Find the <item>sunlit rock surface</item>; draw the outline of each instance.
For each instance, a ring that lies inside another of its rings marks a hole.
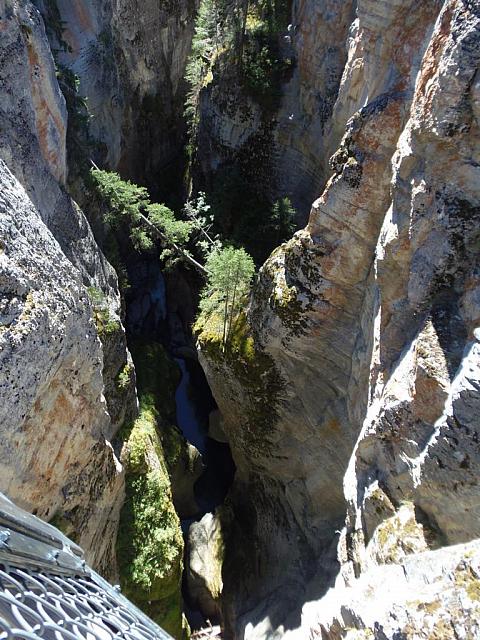
[[[56,80],[54,63],[40,14],[31,3],[7,3],[0,19],[0,84],[7,89],[0,94],[1,130],[0,134],[2,218],[2,258],[1,283],[2,311],[2,416],[0,423],[3,457],[1,489],[14,501],[61,527],[85,548],[89,562],[110,578],[117,573],[114,549],[119,510],[123,499],[123,477],[109,442],[125,417],[135,409],[134,385],[113,399],[109,389],[118,373],[129,363],[120,315],[120,301],[116,275],[98,248],[83,213],[63,189],[67,174],[65,140],[67,124],[65,103]],[[98,338],[100,312],[109,329],[105,352]],[[101,311],[93,309],[87,290],[101,297]]]
[[[0,168],[1,282],[0,339],[0,418],[2,463],[0,477],[1,490],[18,504],[65,529],[85,548],[89,561],[111,576],[115,569],[114,548],[118,513],[123,497],[123,479],[120,466],[108,441],[110,422],[103,394],[102,350],[92,318],[92,309],[79,273],[67,259],[20,184],[1,161]]]
[[[207,513],[200,521],[192,524],[189,531],[187,554],[187,571],[186,575],[188,594],[191,600],[207,619],[214,621],[220,616],[220,602],[223,588],[222,573],[222,564],[224,552],[224,542],[220,514]]]
[[[476,541],[463,545],[453,546],[409,556],[399,563],[376,566],[364,574],[348,588],[338,586],[327,593],[322,602],[305,606],[305,628],[295,632],[287,632],[283,637],[289,640],[311,637],[323,640],[378,640],[402,638],[434,638],[444,640],[456,637],[475,638],[480,634],[480,544]]]
[[[322,622],[322,596],[336,578],[338,587],[328,601],[349,607],[344,581],[355,591],[357,578],[374,572],[378,594],[404,562],[420,567],[427,549],[442,549],[445,545],[469,542],[479,536],[478,446],[479,360],[476,333],[480,314],[478,273],[479,183],[479,123],[477,70],[480,59],[479,4],[458,0],[421,2],[359,0],[346,45],[346,61],[332,113],[331,139],[340,143],[331,160],[332,176],[320,198],[313,205],[307,227],[274,252],[260,272],[247,315],[255,351],[240,348],[235,361],[219,357],[208,340],[199,335],[203,363],[221,412],[238,469],[233,498],[239,519],[224,566],[237,571],[224,585],[224,612],[231,637],[275,637],[298,627],[309,634],[307,617],[302,620],[295,606],[306,601]],[[388,619],[392,609],[364,614],[360,597],[353,614],[325,624],[326,638],[394,638],[410,624],[421,629],[425,619],[411,611],[397,629]],[[464,613],[439,596],[431,624],[466,624],[473,638],[477,628],[467,620],[476,607],[470,602]],[[462,600],[454,578],[444,577],[446,590]],[[427,596],[419,586],[418,607],[428,606]],[[477,568],[464,569],[478,585]],[[459,548],[454,563],[469,549]]]
[[[301,212],[316,197],[306,228],[274,252],[261,270],[246,316],[235,330],[235,348],[225,354],[211,336],[199,333],[200,357],[222,414],[218,418],[235,458],[237,473],[229,498],[234,517],[222,541],[222,554],[211,581],[205,559],[219,546],[215,522],[203,523],[206,554],[195,559],[207,607],[221,605],[226,638],[322,637],[328,639],[478,636],[479,431],[480,347],[479,224],[480,8],[474,0],[345,0],[341,2],[299,0],[294,6],[284,53],[295,61],[272,119],[234,89],[213,85],[203,92],[198,161],[205,176],[228,156],[248,149],[251,175],[267,184],[272,199],[287,192]],[[39,11],[29,2],[0,2],[0,279],[0,420],[2,460],[0,491],[75,536],[96,568],[110,577],[115,576],[114,543],[123,493],[123,474],[108,442],[135,410],[135,383],[124,337],[116,276],[97,247],[85,216],[67,194],[66,107],[57,82],[52,52],[77,74],[94,116],[91,127],[104,161],[133,178],[149,180],[178,157],[178,140],[183,137],[181,80],[193,30],[194,1],[171,3],[80,0],[36,3],[47,19],[47,35]]]

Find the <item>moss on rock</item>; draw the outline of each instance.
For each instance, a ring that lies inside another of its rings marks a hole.
[[[245,447],[253,457],[268,455],[269,442],[268,437],[271,433],[278,417],[277,408],[284,387],[284,383],[271,357],[260,348],[256,341],[245,313],[241,312],[235,320],[225,350],[223,348],[220,325],[214,315],[207,318],[200,318],[194,327],[199,346],[211,365],[220,369],[223,376],[232,379],[232,386],[235,380],[246,398],[242,405],[245,412],[241,437],[243,438]]]
[[[400,507],[392,516],[384,520],[377,528],[373,536],[370,548],[377,562],[382,563],[390,564],[400,563],[405,557],[409,555],[426,551],[428,547],[425,537],[423,526],[416,520],[414,504],[410,502],[405,502]]]
[[[117,547],[121,586],[124,593],[176,639],[188,636],[188,627],[182,614],[181,579],[183,568],[183,541],[179,519],[173,506],[171,485],[161,438],[162,427],[175,411],[174,394],[179,374],[177,369],[160,344],[137,344],[132,347],[137,373],[140,406],[138,418],[121,433],[123,444],[121,458],[126,472],[126,500],[122,510]]]

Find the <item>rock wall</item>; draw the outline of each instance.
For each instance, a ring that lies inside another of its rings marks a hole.
[[[261,270],[247,312],[247,323],[226,359],[206,327],[199,335],[203,363],[221,412],[239,472],[232,498],[237,513],[224,563],[224,613],[229,637],[276,637],[298,626],[306,638],[311,620],[304,612],[303,626],[295,604],[313,601],[308,610],[317,614],[317,635],[327,638],[354,637],[392,638],[407,631],[407,621],[391,627],[393,608],[369,614],[361,598],[349,609],[358,576],[379,575],[376,565],[411,563],[407,556],[478,538],[478,342],[475,331],[479,319],[478,276],[478,72],[480,40],[478,3],[462,0],[394,1],[358,0],[343,55],[346,60],[323,147],[340,143],[330,162],[333,174],[320,198],[313,205],[307,227],[275,251]],[[337,587],[331,598],[345,604],[334,625],[320,599],[337,576]],[[444,625],[462,624],[469,616],[439,600],[437,618]],[[394,570],[384,569],[382,580],[394,579]],[[477,570],[467,562],[465,571],[478,579]],[[426,597],[419,587],[419,608]]]
[[[2,490],[17,503],[47,520],[66,525],[86,550],[89,561],[108,575],[115,574],[114,544],[119,510],[123,497],[123,480],[120,467],[107,440],[110,428],[110,422],[102,392],[103,382],[101,373],[102,351],[92,319],[91,306],[79,273],[65,256],[23,188],[2,161],[0,171],[2,188],[0,201],[2,250],[1,254],[2,292],[0,344],[2,409],[0,415],[2,468],[0,479]]]
[[[272,638],[290,634],[299,636],[392,638],[415,633],[478,633],[478,444],[480,287],[478,282],[480,8],[475,0],[346,0],[339,2],[294,1],[285,52],[296,60],[273,117],[233,88],[227,97],[220,84],[211,83],[202,95],[198,160],[205,177],[232,156],[264,146],[266,155],[244,157],[261,181],[266,175],[271,198],[289,193],[299,210],[323,190],[311,209],[307,227],[274,252],[261,270],[245,317],[238,318],[231,348],[225,353],[207,325],[199,329],[200,352],[238,468],[229,500],[233,514],[222,532],[223,576],[215,572],[227,637]],[[39,11],[29,2],[0,1],[0,147],[0,417],[2,464],[0,487],[13,500],[60,526],[86,549],[88,561],[110,578],[116,574],[114,543],[124,491],[123,473],[109,441],[136,410],[133,370],[126,348],[116,276],[97,246],[84,215],[67,193],[66,107],[57,82],[53,55],[76,73],[94,116],[90,128],[103,161],[132,178],[152,182],[178,158],[177,140],[183,135],[179,106],[183,101],[182,77],[192,32],[195,1],[138,4],[132,0],[36,2],[48,21],[48,39]],[[161,617],[174,613],[173,629],[182,625],[178,587],[182,545],[152,415],[145,429],[132,432],[147,440],[141,454],[151,463],[141,477],[158,471],[150,490],[164,506],[176,555],[166,576],[170,591],[146,585],[145,601],[159,603]],[[433,566],[432,588],[423,586]],[[385,594],[382,608],[369,604]]]
[[[354,10],[354,2],[300,0],[292,4],[291,26],[279,34],[280,52],[283,57],[292,61],[292,71],[284,80],[278,105],[267,109],[243,90],[238,78],[232,79],[229,68],[216,70],[213,81],[201,92],[198,140],[198,180],[200,184],[209,184],[215,174],[223,164],[238,163],[272,202],[288,194],[299,215],[299,220],[305,223],[311,203],[321,192],[330,174],[328,159],[333,152],[344,123],[333,123],[332,115],[347,55],[346,41]]]
[[[183,109],[185,90],[183,76],[193,34],[194,16],[199,0],[184,0],[175,3],[169,2],[122,0],[115,2],[111,0],[55,0],[51,2],[36,0],[48,24],[50,37],[59,63],[68,67],[79,77],[79,92],[87,98],[89,111],[92,116],[90,130],[93,138],[100,145],[97,151],[98,163],[120,171],[122,175],[150,187],[163,195],[173,188],[172,179],[180,182],[175,172],[182,173],[183,151],[181,141],[184,134]]]
[[[311,637],[326,640],[338,640],[345,638],[352,640],[372,640],[378,638],[441,638],[446,640],[456,636],[474,638],[480,633],[479,620],[479,545],[476,541],[463,545],[458,545],[407,556],[397,563],[385,564],[377,566],[357,580],[353,588],[345,588],[342,584],[330,591],[320,603],[313,603],[305,607],[305,627],[298,632],[288,632],[283,636],[289,640]],[[312,616],[307,625],[308,614]]]
[[[116,275],[98,248],[83,213],[64,190],[67,172],[65,144],[67,117],[64,100],[56,81],[54,64],[41,16],[32,4],[7,2],[1,12],[0,82],[6,89],[0,99],[1,120],[0,143],[2,198],[1,340],[2,414],[0,421],[2,454],[1,490],[18,504],[57,524],[85,548],[89,562],[108,577],[116,577],[115,538],[124,491],[121,467],[109,443],[125,416],[135,411],[135,392],[132,383],[113,400],[109,388],[129,359],[120,318],[120,300]],[[91,290],[101,297],[101,309],[92,308]],[[98,336],[105,327],[110,347],[103,348]]]
[[[16,3],[9,0],[0,3],[0,82],[7,90],[1,94],[0,157],[2,161],[2,255],[7,260],[2,285],[2,335],[3,417],[1,423],[5,462],[1,489],[17,502],[60,527],[86,549],[88,561],[108,577],[116,579],[115,543],[120,509],[124,499],[124,474],[110,444],[122,424],[132,421],[137,411],[134,369],[126,345],[117,275],[99,250],[87,220],[67,191],[69,173],[77,175],[78,167],[67,163],[67,122],[76,116],[68,111],[58,83],[59,69],[66,67],[79,77],[79,95],[86,96],[91,114],[90,133],[97,147],[90,149],[97,159],[133,178],[154,184],[161,169],[175,163],[182,154],[183,73],[191,38],[196,0],[171,4],[98,1]],[[24,241],[10,248],[12,235]],[[42,236],[42,251],[34,236],[37,232]],[[73,145],[86,142],[74,138]]]

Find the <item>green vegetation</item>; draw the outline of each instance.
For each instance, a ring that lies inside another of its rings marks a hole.
[[[181,638],[187,636],[187,628],[183,618],[180,585],[182,572],[183,544],[179,520],[173,506],[171,488],[161,438],[162,426],[175,414],[174,393],[179,374],[160,344],[137,344],[132,345],[137,374],[140,404],[139,416],[133,424],[124,429],[120,437],[123,441],[122,460],[126,473],[126,500],[122,510],[117,547],[121,583],[123,592],[175,638]]]
[[[101,340],[104,340],[106,336],[110,335],[118,331],[121,325],[119,321],[111,318],[108,303],[102,291],[96,287],[89,287],[87,290],[93,309],[93,317],[98,334]]]
[[[87,98],[83,97],[79,92],[80,82],[79,78],[74,72],[64,65],[56,64],[56,74],[58,83],[65,99],[68,114],[67,137],[68,165],[78,171],[86,167],[92,144],[89,132],[89,124],[91,117],[89,110]]]
[[[196,236],[195,241],[196,247],[200,250],[204,257],[208,257],[211,252],[221,249],[222,245],[219,235],[212,232],[212,228],[214,224],[214,218],[211,212],[211,207],[207,202],[205,193],[199,191],[198,198],[187,201],[184,208],[184,213],[190,220],[195,231]]]
[[[119,559],[122,589],[127,596],[144,609],[149,602],[156,603],[156,621],[165,626],[167,617],[171,618],[173,608],[175,621],[167,630],[178,638],[182,624],[180,586],[182,566],[183,543],[178,518],[173,507],[170,484],[157,427],[158,412],[148,397],[141,397],[140,413],[125,443],[122,458],[126,471],[126,499],[121,516],[121,523],[117,545],[117,554]]]
[[[243,246],[252,255],[257,265],[262,264],[274,248],[291,237],[296,228],[295,218],[296,212],[287,196],[272,204],[260,191],[256,186],[254,177],[247,175],[239,167],[223,167],[214,177],[211,199],[211,204],[214,223],[214,227],[223,237],[227,237],[234,245]]]
[[[236,249],[232,247],[227,247],[221,250],[212,252],[207,260],[208,277],[206,286],[202,293],[200,304],[201,313],[208,315],[216,315],[220,312],[222,327],[222,345],[224,352],[229,344],[234,320],[240,312],[255,271],[255,266],[252,258],[242,249]]]
[[[250,2],[249,6],[242,54],[243,84],[245,90],[269,113],[278,107],[281,96],[281,85],[287,79],[292,66],[291,58],[282,56],[279,45],[279,36],[286,31],[290,12],[290,2],[284,1],[260,0],[256,2]]]
[[[224,345],[228,343],[228,335],[233,317],[238,313],[240,302],[248,290],[255,268],[253,260],[244,249],[223,248],[219,236],[212,232],[213,219],[204,193],[200,193],[197,198],[186,203],[184,210],[187,221],[176,219],[174,213],[164,205],[151,202],[146,189],[124,180],[116,173],[93,169],[91,173],[97,193],[105,204],[104,220],[112,230],[127,228],[133,247],[140,251],[151,251],[155,246],[155,236],[163,242],[163,249],[160,256],[163,260],[184,259],[191,263],[207,277],[207,286],[203,295],[203,312],[216,305],[222,305],[224,310]],[[284,199],[273,206],[270,223],[277,240],[280,236],[282,225],[289,229],[290,221],[293,211],[288,200]],[[205,266],[195,260],[186,246],[190,238],[205,261]]]
[[[280,96],[280,85],[291,65],[291,59],[282,59],[278,43],[279,35],[287,27],[291,4],[289,0],[202,0],[197,18],[191,53],[186,72],[186,78],[191,88],[187,97],[185,112],[194,135],[198,122],[198,105],[201,91],[214,79],[215,67],[237,69],[239,79],[247,90],[266,108],[276,105]]]
[[[207,280],[201,296],[200,310],[204,316],[220,315],[222,319],[222,343],[224,351],[228,346],[234,321],[240,312],[245,301],[255,270],[254,260],[243,248],[223,247],[219,237],[212,232],[213,219],[204,193],[200,193],[197,198],[186,203],[183,212],[189,221],[177,220],[172,211],[164,205],[152,203],[145,188],[123,180],[116,173],[92,169],[91,174],[98,194],[105,204],[104,218],[112,230],[127,228],[132,245],[139,251],[149,251],[154,249],[155,235],[165,244],[160,258],[185,258],[201,269]],[[284,228],[291,232],[292,207],[286,198],[273,205],[269,226],[277,241]],[[191,237],[195,242],[196,249],[203,255],[205,266],[197,262],[188,251],[187,244]],[[95,307],[101,311],[101,300],[93,299]],[[263,233],[268,231],[265,225]]]
[[[268,185],[271,179],[272,126],[273,114],[277,110],[282,93],[282,84],[288,79],[292,63],[284,44],[291,13],[291,0],[201,0],[192,49],[187,68],[186,78],[190,86],[185,112],[190,123],[190,147],[191,167],[195,162],[195,152],[200,114],[199,108],[202,91],[208,86],[213,100],[221,110],[228,112],[230,108],[229,94],[248,96],[261,107],[262,125],[235,155],[213,172],[213,183],[209,184],[208,194],[214,221],[213,230],[235,246],[243,246],[253,257],[257,265],[261,264],[278,244],[290,237],[295,228],[295,212],[288,198],[283,197],[277,203],[271,196]]]
[[[186,79],[190,87],[187,97],[185,108],[185,114],[190,124],[191,131],[194,135],[198,119],[198,108],[200,93],[213,77],[212,73],[213,65],[220,55],[232,50],[235,38],[235,34],[238,29],[238,14],[237,10],[238,0],[202,0],[197,17],[191,52],[186,70]]]
[[[193,222],[178,220],[170,209],[163,204],[152,203],[146,188],[124,180],[116,173],[93,168],[90,173],[92,188],[102,203],[104,220],[113,232],[127,230],[130,240],[135,250],[147,252],[155,249],[158,240],[163,247],[159,257],[166,262],[168,266],[172,266],[176,260],[184,259],[204,275],[205,268],[191,256],[186,246],[194,226]]]
[[[98,169],[91,169],[91,176],[98,193],[105,203],[105,212],[104,219],[114,231],[124,225],[128,227],[131,240],[135,249],[139,250],[148,251],[154,247],[151,230],[145,225],[145,218],[156,226],[170,244],[187,243],[191,230],[191,224],[176,219],[173,212],[164,205],[151,202],[146,188],[138,186],[129,181],[122,180],[117,173],[105,171]]]
[[[128,388],[132,380],[133,372],[134,370],[132,364],[127,362],[118,375],[116,380],[117,386],[120,390],[124,390]]]
[[[241,432],[236,436],[242,438],[244,448],[253,459],[268,455],[269,447],[269,437],[277,419],[277,409],[284,391],[284,383],[278,372],[272,359],[268,354],[262,351],[256,343],[245,313],[242,309],[233,320],[230,331],[228,348],[224,349],[222,337],[222,320],[221,309],[208,314],[201,313],[194,326],[194,332],[201,348],[206,354],[214,367],[218,367],[215,374],[220,378],[224,377],[227,387],[229,378],[233,389],[238,389],[239,383],[243,396],[242,403],[245,413]]]

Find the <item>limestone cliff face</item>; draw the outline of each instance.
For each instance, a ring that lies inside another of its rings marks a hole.
[[[273,199],[288,193],[300,212],[318,194],[305,229],[275,251],[259,273],[246,316],[237,319],[232,347],[224,353],[214,335],[199,334],[200,357],[220,409],[237,468],[225,529],[208,550],[224,567],[203,583],[201,561],[196,570],[203,590],[214,592],[213,611],[221,605],[227,636],[239,638],[309,637],[394,639],[415,634],[446,637],[479,635],[479,475],[480,335],[479,236],[480,10],[475,0],[325,0],[293,2],[291,25],[280,47],[283,57],[294,61],[275,109],[262,107],[233,87],[214,81],[201,93],[198,168],[205,178],[234,155],[242,158]],[[54,57],[75,72],[92,111],[91,132],[104,162],[136,180],[151,181],[177,161],[181,124],[182,81],[198,1],[73,0],[25,2],[0,1],[0,213],[0,491],[78,538],[91,564],[111,578],[115,573],[114,544],[124,492],[123,472],[109,441],[136,409],[135,385],[121,321],[120,300],[115,273],[100,252],[84,215],[67,193],[66,107],[56,79]],[[135,436],[146,441],[139,457],[142,478],[163,505],[176,550],[166,593],[146,575],[145,603],[174,599],[176,626],[182,625],[179,590],[182,545],[152,413],[146,423],[138,420],[123,455],[135,453]],[[150,528],[141,511],[137,532],[140,579],[145,569],[143,531]],[[159,531],[167,530],[158,508]]]
[[[92,116],[90,127],[93,138],[103,145],[98,160],[111,168],[117,168],[125,175],[137,182],[149,182],[154,189],[156,181],[168,181],[172,164],[176,171],[181,162],[183,126],[182,119],[185,86],[182,82],[193,33],[194,15],[199,0],[184,0],[175,3],[169,2],[122,0],[115,2],[111,0],[55,0],[51,2],[36,0],[48,24],[52,42],[58,48],[57,60],[78,75],[80,81],[79,92],[88,99],[89,110]]]
[[[214,80],[201,94],[198,140],[198,162],[200,174],[207,184],[220,168],[233,160],[239,162],[251,180],[273,201],[285,195],[289,196],[304,222],[307,216],[312,200],[320,194],[328,178],[328,159],[338,143],[334,136],[341,135],[344,123],[332,123],[332,115],[348,51],[346,45],[348,34],[354,11],[354,2],[327,0],[320,2],[301,0],[293,3],[290,27],[279,34],[279,55],[292,63],[292,71],[283,78],[279,103],[265,108],[243,90],[240,82],[221,70],[214,75]]]
[[[478,67],[480,55],[480,12],[477,3],[460,0],[422,2],[359,0],[344,51],[346,61],[331,116],[328,144],[340,143],[330,162],[332,174],[321,197],[313,205],[307,227],[274,252],[260,272],[247,315],[252,343],[229,359],[222,358],[200,335],[203,362],[221,411],[239,471],[234,494],[239,521],[231,533],[232,550],[242,535],[250,546],[250,556],[232,552],[225,568],[247,563],[246,577],[224,586],[226,617],[234,637],[272,637],[301,623],[292,613],[297,601],[318,600],[335,575],[351,588],[331,597],[346,604],[333,623],[328,608],[312,604],[325,638],[347,637],[347,629],[363,629],[364,637],[392,638],[424,623],[399,616],[395,627],[392,608],[367,614],[361,598],[353,605],[357,576],[374,576],[377,565],[411,563],[407,556],[479,538],[478,445],[479,362],[478,353],[479,288],[478,273],[479,177],[478,173],[479,131]],[[461,624],[467,615],[437,600],[443,625]],[[374,588],[378,594],[390,574],[387,570]],[[449,561],[460,567],[463,549]],[[468,562],[462,565],[469,575],[479,576]],[[419,607],[426,596],[419,593]]]
[[[118,395],[109,416],[107,401],[113,400],[108,388],[129,360],[120,314],[120,300],[116,275],[98,248],[83,213],[64,190],[67,172],[65,141],[67,122],[65,103],[56,81],[54,64],[41,16],[31,3],[6,3],[1,12],[0,84],[7,89],[0,98],[1,130],[0,135],[2,223],[1,316],[1,437],[2,459],[1,490],[22,506],[59,525],[85,548],[89,562],[109,577],[116,575],[115,539],[123,493],[122,471],[109,442],[126,415],[135,410],[134,384]],[[112,347],[106,349],[111,366],[103,379],[104,351],[98,336],[104,330]],[[87,291],[94,291],[98,306],[94,309]]]
[[[2,465],[0,487],[13,501],[52,523],[85,548],[87,562],[109,579],[134,587],[129,596],[178,638],[183,634],[181,585],[183,542],[171,490],[153,398],[138,411],[134,366],[127,348],[117,276],[98,247],[86,217],[67,191],[71,189],[86,201],[79,167],[72,162],[86,146],[75,125],[80,115],[66,103],[80,103],[74,88],[62,83],[66,67],[79,76],[81,92],[93,107],[90,136],[98,146],[86,151],[99,154],[105,162],[147,182],[159,168],[180,154],[181,124],[183,93],[181,82],[193,24],[194,2],[171,4],[118,2],[16,2],[0,2],[0,122],[0,421]],[[132,473],[132,432],[136,443],[135,454],[146,458]],[[115,439],[115,453],[111,443],[123,425],[123,469],[118,457],[122,443]],[[173,403],[175,390],[162,379],[159,387]],[[183,453],[184,441],[175,446]],[[157,519],[148,518],[152,507]]]
[[[115,573],[114,546],[118,513],[123,497],[123,480],[120,467],[108,442],[111,426],[103,393],[102,350],[93,321],[90,302],[79,272],[66,257],[24,189],[2,161],[0,171],[2,189],[0,198],[2,289],[0,344],[1,348],[1,441],[2,469],[0,477],[1,490],[18,503],[45,519],[64,526],[85,548],[90,562],[109,576]]]

